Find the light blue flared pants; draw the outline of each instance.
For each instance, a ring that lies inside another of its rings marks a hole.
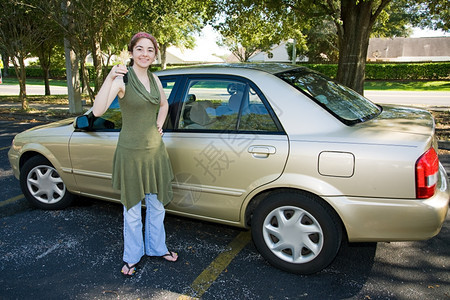
[[[169,252],[166,245],[166,237],[164,225],[165,210],[163,205],[157,198],[157,194],[146,194],[145,197],[146,210],[145,225],[145,231],[143,235],[143,228],[141,212],[141,202],[128,210],[124,207],[124,227],[123,231],[124,237],[124,246],[123,261],[130,264],[138,263],[144,254],[151,256],[161,256]]]

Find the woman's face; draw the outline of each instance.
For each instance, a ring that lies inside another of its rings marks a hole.
[[[146,38],[140,38],[133,48],[131,55],[134,61],[134,64],[139,67],[144,68],[148,68],[154,61],[156,56],[155,51],[155,47],[152,42],[152,41]]]

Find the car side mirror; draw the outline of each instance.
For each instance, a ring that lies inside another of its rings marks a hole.
[[[74,122],[74,126],[77,130],[78,129],[89,131],[93,131],[93,125],[96,117],[94,116],[92,112],[89,113],[89,114],[76,117],[75,121]]]
[[[88,128],[89,128],[89,124],[88,117],[85,115],[81,116],[76,117],[74,124],[74,126],[76,129],[80,129],[85,130]]]

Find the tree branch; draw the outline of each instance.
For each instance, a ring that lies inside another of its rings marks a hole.
[[[371,23],[372,25],[383,10],[387,5],[388,3],[392,1],[393,0],[382,0],[380,4],[374,13],[372,14],[371,19]]]

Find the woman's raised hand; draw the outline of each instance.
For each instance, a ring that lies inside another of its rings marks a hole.
[[[123,77],[128,71],[128,70],[125,65],[119,64],[120,65],[115,65],[111,70],[108,76],[113,80],[117,78],[118,77]]]

